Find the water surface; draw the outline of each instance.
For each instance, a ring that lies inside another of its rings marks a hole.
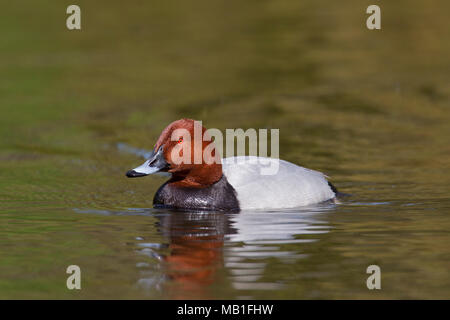
[[[28,4],[12,3],[2,9],[0,51],[0,298],[45,298],[234,299],[315,299],[450,298],[450,196],[450,99],[450,30],[448,1],[399,1],[382,4],[382,31],[370,31],[365,28],[365,10],[370,3],[362,1],[287,1],[260,1],[138,2],[133,5],[100,1],[79,1],[83,14],[82,31],[76,32],[65,30],[65,5],[49,1]],[[328,204],[285,210],[232,213],[186,213],[152,209],[153,194],[166,178],[126,179],[123,173],[143,162],[139,155],[118,149],[118,143],[149,151],[166,124],[182,117],[200,119],[207,128],[280,128],[280,158],[326,173],[340,191],[353,195],[334,205]],[[72,292],[66,288],[66,267],[75,264],[82,268],[82,290]],[[382,290],[366,289],[366,267],[376,263],[382,271]]]

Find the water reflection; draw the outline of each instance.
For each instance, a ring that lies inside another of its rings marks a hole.
[[[227,234],[224,254],[225,266],[229,271],[232,287],[238,290],[274,290],[283,288],[286,284],[279,282],[269,282],[263,279],[268,258],[275,258],[282,263],[294,263],[297,259],[307,258],[306,254],[302,253],[298,245],[289,246],[289,244],[309,243],[317,241],[316,237],[311,239],[310,235],[329,232],[330,227],[323,214],[335,206],[330,204],[287,211],[269,212],[252,212],[244,213],[230,217],[230,222],[237,232],[233,234]]]
[[[132,209],[118,212],[90,210],[75,210],[81,213],[95,213],[100,214],[150,216],[156,218],[154,225],[160,238],[155,242],[154,230],[150,230],[154,235],[136,234],[133,249],[142,259],[136,266],[139,271],[138,287],[149,295],[158,292],[165,297],[176,299],[203,299],[214,298],[215,293],[210,291],[213,284],[221,283],[236,290],[263,290],[274,290],[283,288],[286,284],[279,281],[265,281],[266,266],[272,258],[281,263],[293,263],[308,256],[302,250],[302,245],[319,240],[314,235],[330,232],[330,227],[326,218],[328,211],[335,208],[335,204],[325,204],[316,206],[282,211],[243,212],[236,214],[227,214],[215,212],[174,212],[165,210],[145,209]]]
[[[207,212],[201,213],[194,213],[172,212],[171,214],[159,216],[158,228],[161,233],[168,242],[169,251],[164,258],[164,265],[166,277],[170,280],[169,291],[171,298],[181,299],[198,298],[208,298],[208,286],[214,283],[219,276],[217,274],[224,264],[223,257],[224,240],[226,235],[235,233],[230,222],[229,216],[222,213]]]

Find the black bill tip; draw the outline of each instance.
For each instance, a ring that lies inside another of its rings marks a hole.
[[[148,175],[146,174],[137,172],[134,170],[129,170],[126,174],[126,176],[130,178],[141,177]]]

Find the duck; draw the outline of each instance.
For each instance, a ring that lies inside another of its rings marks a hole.
[[[295,208],[336,200],[338,192],[335,186],[328,181],[326,176],[321,172],[305,168],[290,162],[275,158],[252,156],[240,156],[221,158],[214,148],[210,154],[214,161],[204,156],[200,161],[194,161],[194,143],[184,136],[194,136],[195,121],[191,119],[180,119],[169,124],[162,132],[156,142],[148,160],[141,165],[125,173],[128,178],[142,177],[158,173],[168,173],[170,177],[157,191],[153,199],[153,207],[158,208],[167,208],[188,211],[220,211],[237,212],[245,210],[265,210]],[[272,165],[278,167],[275,174],[261,174],[261,166]],[[202,140],[201,147],[203,152],[214,142]],[[175,155],[187,156],[181,161]],[[207,131],[205,127],[201,126],[202,134]]]

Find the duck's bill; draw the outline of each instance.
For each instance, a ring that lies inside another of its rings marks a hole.
[[[140,166],[128,171],[125,175],[130,178],[141,177],[156,173],[163,171],[167,171],[169,165],[164,158],[163,153],[163,149],[164,148],[160,147],[157,153],[154,152],[146,162]]]

